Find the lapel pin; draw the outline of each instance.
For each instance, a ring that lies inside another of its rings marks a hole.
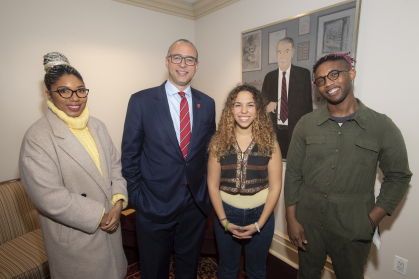
[[[197,107],[200,108],[200,104],[197,104]]]

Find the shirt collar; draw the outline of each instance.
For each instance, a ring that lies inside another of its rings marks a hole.
[[[178,95],[179,89],[174,86],[168,79],[165,85],[166,94],[169,96],[172,95]],[[182,92],[184,92],[186,96],[191,97],[191,87],[190,85]]]
[[[361,128],[365,130],[366,128],[367,117],[366,113],[367,109],[365,105],[358,99],[356,98],[359,104],[359,108],[353,119]],[[320,108],[319,111],[319,118],[317,124],[318,126],[321,125],[331,118],[328,109],[327,104]]]
[[[366,129],[367,117],[367,108],[359,99],[355,99],[357,100],[359,104],[359,108],[357,113],[356,114],[353,119],[357,122],[360,127],[365,130]]]
[[[319,111],[319,115],[317,125],[319,126],[326,122],[326,121],[330,119],[330,115],[328,109],[327,104],[326,104],[317,111]]]
[[[286,76],[289,76],[292,63],[291,65],[290,63],[290,65],[286,71],[284,72],[286,72]],[[279,68],[278,67],[279,73],[279,74],[282,78],[283,72],[280,68]]]

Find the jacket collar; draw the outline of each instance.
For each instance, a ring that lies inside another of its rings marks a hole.
[[[365,130],[366,129],[367,117],[366,113],[367,109],[367,108],[360,100],[356,98],[359,104],[359,108],[353,119],[361,128]],[[319,115],[317,125],[321,125],[327,121],[327,120],[332,119],[330,116],[328,109],[327,104],[320,108],[319,111]]]
[[[161,121],[162,125],[167,133],[174,147],[177,151],[180,157],[183,159],[183,156],[177,139],[175,130],[173,126],[173,120],[172,120],[168,103],[167,96],[165,90],[166,80],[163,84],[157,87],[157,92],[154,97],[159,101],[154,105]],[[191,87],[192,99],[192,104],[188,104],[193,108],[193,127],[191,136],[190,143],[188,150],[187,159],[191,157],[189,155],[193,149],[194,140],[201,124],[202,110],[198,107],[201,97],[198,92],[198,91]]]
[[[165,89],[165,85],[167,81],[166,81],[161,84],[161,85],[157,87],[157,94],[155,94],[156,99],[161,100],[163,100],[161,99],[167,100],[166,92]],[[192,97],[193,97],[198,100],[202,99],[201,98],[197,92],[197,90],[191,87],[191,89]]]
[[[97,167],[84,147],[76,137],[69,129],[63,121],[49,109],[47,109],[45,116],[50,125],[53,132],[54,136],[58,138],[57,142],[60,148],[65,152],[84,169],[89,176],[93,179],[108,197],[110,199],[108,195],[108,189],[110,186],[105,181],[109,179],[107,176],[107,171],[105,159],[103,155],[103,148],[100,142],[97,132],[97,125],[91,121],[88,122],[89,131],[94,139],[99,151],[101,168],[104,176],[102,177]]]

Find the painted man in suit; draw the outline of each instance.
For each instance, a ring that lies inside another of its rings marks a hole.
[[[198,52],[191,42],[181,39],[171,45],[166,58],[166,66],[169,71],[169,79],[157,87],[144,90],[132,95],[127,110],[122,145],[122,173],[128,184],[129,200],[136,210],[137,235],[140,254],[142,278],[169,278],[170,256],[174,245],[175,254],[176,278],[197,278],[197,268],[205,227],[206,219],[212,208],[207,189],[206,180],[207,146],[215,130],[215,104],[213,99],[190,86],[191,81],[198,68]]]
[[[277,47],[277,56],[279,69],[269,72],[265,77],[262,88],[262,91],[265,95],[268,102],[267,110],[271,117],[277,136],[283,158],[287,159],[287,153],[293,131],[296,124],[301,117],[309,112],[313,111],[310,72],[308,69],[296,66],[291,64],[291,59],[295,53],[294,42],[292,38],[287,37],[280,40]]]

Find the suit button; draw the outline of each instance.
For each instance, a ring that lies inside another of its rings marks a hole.
[[[331,166],[332,169],[335,169],[335,166]]]
[[[327,182],[327,186],[331,185],[330,184],[330,182]]]
[[[185,167],[186,166],[189,164],[185,163]]]
[[[84,193],[82,193],[81,196],[85,197],[88,196]]]
[[[327,198],[327,194],[325,194],[324,197]]]
[[[322,226],[322,223],[319,223],[320,226]]]
[[[322,208],[321,213],[324,213],[324,210]]]

